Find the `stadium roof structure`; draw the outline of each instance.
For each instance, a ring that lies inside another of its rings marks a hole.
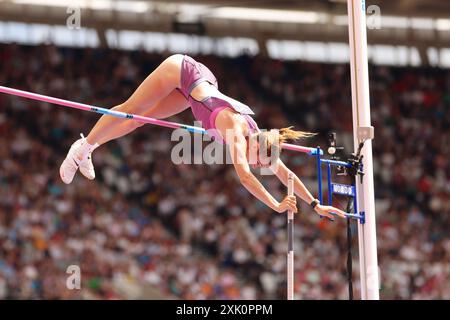
[[[212,37],[243,37],[255,39],[261,44],[270,39],[348,43],[347,10],[346,0],[188,0],[148,1],[136,0],[0,0],[0,21],[58,25],[65,25],[68,15],[68,8],[79,7],[82,13],[82,26],[96,30],[101,46],[108,46],[104,32],[109,29],[194,34]],[[422,60],[427,61],[427,47],[446,48],[450,40],[450,1],[442,0],[383,0],[371,1],[366,1],[368,23],[375,23],[372,27],[368,25],[368,44],[413,46],[418,48]]]

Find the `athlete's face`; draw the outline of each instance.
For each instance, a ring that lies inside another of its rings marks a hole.
[[[249,162],[249,165],[253,168],[265,168],[270,167],[270,162],[264,161],[261,160],[260,148],[260,144],[258,143],[249,143],[247,150],[247,158]]]

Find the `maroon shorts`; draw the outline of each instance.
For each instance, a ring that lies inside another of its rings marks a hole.
[[[204,65],[196,61],[192,58],[186,55],[185,55],[182,63],[181,72],[180,88],[179,89],[189,102],[193,114],[197,121],[200,121],[202,126],[207,130],[215,130],[215,119],[219,111],[228,107],[245,116],[249,125],[249,127],[252,131],[259,130],[255,122],[250,116],[255,113],[246,105],[225,95],[218,91],[200,101],[195,100],[190,94],[195,87],[201,83],[206,81],[218,88],[218,83],[216,78],[212,72]],[[213,133],[212,136],[217,139],[219,136]]]

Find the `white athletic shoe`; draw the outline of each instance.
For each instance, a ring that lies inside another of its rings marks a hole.
[[[87,143],[85,138],[83,134],[79,134],[81,135],[81,139],[79,139],[73,143],[67,155],[60,168],[60,176],[63,182],[67,184],[71,183],[78,168],[85,177],[91,180],[95,179],[95,172],[94,167],[92,161],[92,152],[95,147],[98,146],[97,144],[92,147],[87,149],[87,154],[83,155],[86,151],[84,144]]]
[[[90,180],[96,179],[95,178],[95,172],[94,167],[92,161],[92,152],[89,152],[88,156],[80,163],[79,167],[81,174]]]

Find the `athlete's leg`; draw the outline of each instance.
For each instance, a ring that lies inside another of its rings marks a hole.
[[[144,113],[139,115],[159,119],[163,119],[179,113],[183,111],[189,107],[189,104],[187,100],[179,91],[175,89],[171,93],[151,107],[147,109]],[[127,134],[131,132],[144,124],[133,120],[127,120],[120,124],[114,128],[114,132],[108,136],[108,140],[104,139],[99,140],[98,144],[102,144],[119,137]]]
[[[98,121],[91,131],[87,138],[83,138],[76,141],[71,147],[67,155],[60,168],[60,176],[65,183],[71,182],[79,166],[83,174],[90,179],[96,178],[90,155],[93,150],[101,144],[114,138],[120,137],[136,129],[127,125],[122,125],[131,120],[104,115]],[[154,106],[162,99],[169,95],[175,88],[180,86],[180,73],[183,55],[172,55],[157,67],[141,84],[127,101],[113,108],[115,110],[127,113],[144,114]]]
[[[127,101],[113,108],[115,110],[127,113],[143,114],[160,100],[170,94],[174,89],[180,85],[180,74],[181,64],[183,57],[182,55],[172,55],[157,67],[140,85]],[[127,129],[128,125],[122,126],[128,119],[115,118],[104,114],[92,129],[87,137],[87,142],[92,145],[96,143],[101,144],[112,139],[120,137],[129,132],[125,130],[121,133],[121,128]]]

